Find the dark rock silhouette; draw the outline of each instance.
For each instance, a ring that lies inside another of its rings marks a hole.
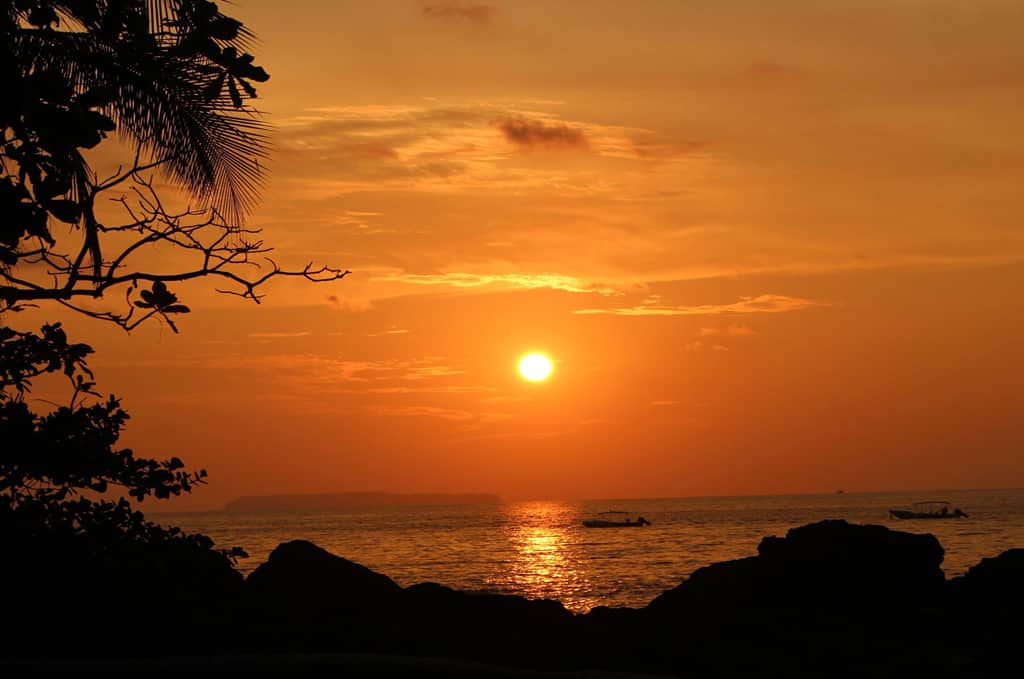
[[[243,578],[222,553],[184,542],[148,543],[97,543],[80,535],[34,533],[23,537],[13,530],[5,532],[0,563],[0,579],[6,584],[4,602],[10,614],[0,625],[0,657],[132,657],[166,651],[168,639],[188,639],[188,649],[195,653],[223,647],[224,631],[231,629],[243,591]]]
[[[313,611],[350,612],[379,607],[394,601],[401,593],[401,587],[388,577],[356,563],[332,554],[312,543],[304,540],[294,540],[280,545],[273,550],[265,563],[256,568],[245,581],[246,595],[251,604],[290,608]]]
[[[785,538],[765,537],[758,546],[758,556],[714,564],[697,570],[681,585],[660,595],[647,608],[653,613],[665,615],[678,608],[683,614],[698,608],[774,606],[793,608],[846,607],[879,609],[918,603],[941,594],[945,581],[941,566],[944,552],[936,537],[895,531],[882,526],[850,524],[842,520],[828,520],[789,530]]]
[[[169,555],[119,563],[76,558],[74,568],[52,550],[42,553],[71,577],[61,592],[81,591],[95,602],[150,602],[171,582],[175,592],[202,592],[187,606],[141,610],[147,624],[109,634],[106,629],[50,628],[43,645],[4,648],[1,658],[34,658],[34,668],[57,656],[138,659],[112,668],[157,676],[183,673],[181,655],[230,654],[228,664],[258,675],[317,673],[346,668],[366,676],[473,676],[527,676],[526,669],[560,673],[596,670],[709,677],[981,677],[995,675],[1002,666],[1020,667],[1015,652],[1024,629],[1019,611],[1024,595],[1024,550],[1012,550],[981,562],[964,575],[946,582],[941,571],[943,548],[933,536],[893,531],[884,527],[825,521],[790,530],[784,537],[765,537],[756,556],[706,566],[641,609],[597,607],[585,615],[573,615],[558,602],[487,593],[457,591],[434,582],[403,588],[389,578],[302,540],[282,544],[244,581],[222,561],[200,564],[189,554],[179,563]],[[25,555],[22,549],[7,559],[4,572],[26,579],[32,569],[11,570]],[[258,665],[245,664],[254,652],[262,658]],[[38,578],[31,587],[46,588]]]
[[[685,582],[655,598],[645,609],[644,633],[652,640],[650,655],[675,637],[688,639],[691,648],[676,653],[702,672],[739,676],[764,673],[764,664],[788,660],[776,669],[784,676],[827,676],[837,668],[862,664],[868,667],[897,666],[903,653],[911,664],[924,665],[941,656],[933,647],[929,628],[916,622],[928,608],[942,601],[946,581],[940,568],[944,551],[935,537],[894,531],[882,526],[850,524],[841,520],[829,520],[792,529],[783,537],[764,537],[755,556],[716,564],[696,570]],[[744,651],[738,654],[730,650],[738,644]]]
[[[964,574],[951,580],[950,587],[955,597],[963,602],[978,606],[1017,608],[1024,605],[1024,548],[1009,549],[995,557],[983,559]]]
[[[436,583],[421,583],[408,587],[405,591],[405,606],[410,612],[442,617],[447,624],[463,625],[496,624],[505,626],[526,625],[537,626],[569,624],[574,617],[560,602],[546,599],[528,599],[520,596],[458,591]]]
[[[391,652],[399,648],[395,635],[384,632],[396,618],[403,590],[394,581],[361,565],[330,553],[308,541],[297,540],[278,545],[269,556],[245,581],[243,608],[245,612],[243,647],[254,645],[261,650],[291,652],[363,651]]]
[[[422,655],[454,655],[484,661],[499,662],[505,665],[557,667],[566,666],[564,650],[573,630],[574,616],[559,602],[551,600],[532,600],[520,596],[458,591],[436,583],[420,583],[405,589],[402,613],[404,645]]]
[[[1021,612],[1024,607],[1024,549],[1010,549],[995,557],[984,559],[965,574],[950,581],[947,607],[949,621],[956,625],[956,633],[962,644],[969,648],[986,648],[986,659],[991,666],[1001,665],[1014,668],[1009,674],[1020,674],[1020,644],[1024,634],[1024,622]]]

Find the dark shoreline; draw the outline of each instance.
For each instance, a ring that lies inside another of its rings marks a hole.
[[[324,663],[370,663],[346,669],[358,676],[436,676],[460,676],[460,663],[482,663],[493,676],[541,676],[529,672],[611,671],[698,677],[783,676],[890,676],[983,677],[1016,660],[1012,654],[1024,631],[1024,549],[1014,549],[981,561],[964,575],[947,579],[940,568],[944,552],[936,537],[832,520],[790,529],[784,537],[765,537],[755,556],[707,565],[642,608],[600,608],[574,615],[557,601],[459,591],[431,582],[402,588],[388,578],[302,540],[282,544],[244,580],[225,560],[146,564],[101,580],[105,589],[82,594],[82,582],[52,582],[59,595],[66,585],[93,604],[79,605],[71,626],[32,627],[31,620],[7,633],[3,657],[26,671],[87,669],[86,663],[118,659],[145,673],[194,669],[208,660],[221,669],[242,672],[256,653],[268,673],[300,663],[325,669]]]

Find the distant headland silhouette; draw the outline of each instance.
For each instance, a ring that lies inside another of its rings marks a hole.
[[[229,502],[224,506],[223,511],[228,512],[305,511],[318,511],[357,508],[371,508],[391,506],[433,506],[479,504],[497,504],[503,501],[498,495],[483,493],[414,493],[408,494],[381,492],[343,492],[337,493],[302,494],[286,494],[241,496]]]

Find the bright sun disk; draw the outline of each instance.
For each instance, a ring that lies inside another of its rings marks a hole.
[[[523,357],[518,364],[519,371],[523,378],[530,381],[536,382],[544,380],[549,377],[552,371],[552,364],[549,358],[542,354],[536,353],[531,353]]]

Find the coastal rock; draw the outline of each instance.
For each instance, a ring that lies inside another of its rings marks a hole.
[[[560,602],[547,599],[528,599],[520,596],[458,591],[436,583],[427,582],[410,586],[405,591],[405,603],[409,611],[423,618],[432,618],[432,624],[444,624],[458,626],[483,624],[509,626],[529,626],[563,624],[571,621],[573,616]]]
[[[577,617],[579,621],[585,627],[617,627],[624,626],[637,621],[639,614],[638,609],[627,607],[596,606],[586,613]]]
[[[573,615],[558,602],[551,600],[532,600],[520,596],[458,591],[436,583],[427,582],[407,587],[404,596],[404,613],[400,626],[405,636],[404,647],[412,652],[428,655],[447,655],[493,661],[515,665],[522,664],[551,667],[563,662],[572,654],[569,638],[572,632]]]
[[[950,580],[949,587],[950,596],[946,622],[953,631],[959,643],[975,650],[975,655],[992,667],[1020,667],[1020,639],[1024,637],[1024,619],[1020,612],[1024,604],[1024,548],[1009,549],[995,557],[984,559],[961,576]],[[991,672],[991,677],[1004,673]]]
[[[361,565],[330,553],[314,544],[304,540],[294,540],[280,545],[273,550],[265,563],[256,568],[245,581],[246,594],[250,601],[261,604],[302,610],[309,612],[344,612],[372,609],[376,610],[395,603],[402,592],[401,587],[388,577],[373,571]]]
[[[843,609],[890,607],[923,602],[940,595],[945,583],[941,566],[943,550],[936,537],[890,530],[883,526],[850,524],[842,520],[827,520],[789,530],[785,538],[765,537],[759,545],[758,556],[715,564],[695,571],[691,577],[675,588],[664,593],[651,602],[647,610],[660,614],[670,614],[690,608],[706,609],[748,607]]]
[[[775,573],[784,573],[794,588],[787,593],[802,596],[808,601],[839,601],[869,605],[926,600],[941,593],[946,581],[941,567],[945,552],[936,537],[930,534],[916,534],[892,530],[884,526],[851,524],[841,520],[828,520],[788,530],[786,538],[766,537],[758,547],[759,555]]]
[[[958,601],[967,601],[974,605],[992,605],[1000,607],[1018,607],[1024,603],[1024,548],[1016,548],[1005,551],[997,556],[983,559],[976,565],[970,568],[967,573],[951,580],[950,587]]]

